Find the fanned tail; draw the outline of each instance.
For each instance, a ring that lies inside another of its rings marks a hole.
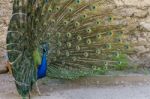
[[[128,66],[128,62],[127,55],[133,52],[132,46],[133,46],[128,38],[133,32],[130,26],[135,24],[131,20],[119,15],[118,13],[114,13],[115,4],[113,0],[50,0],[14,0],[13,7],[13,12],[8,31],[7,39],[7,43],[8,57],[13,66],[12,69],[18,91],[22,96],[27,96],[32,89],[32,85],[36,82],[37,78],[37,71],[34,65],[33,58],[33,53],[36,48],[40,50],[41,46],[44,42],[48,43],[49,51],[47,57],[48,62],[47,75],[49,77],[59,78],[66,79],[75,79],[84,76],[96,75],[107,70],[115,68],[118,69],[122,69],[126,66]]]

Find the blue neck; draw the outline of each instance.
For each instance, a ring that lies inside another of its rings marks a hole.
[[[37,75],[37,79],[38,79],[42,78],[46,76],[47,65],[46,52],[43,52],[42,60],[40,65],[38,67]]]

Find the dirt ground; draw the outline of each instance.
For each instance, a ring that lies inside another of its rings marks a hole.
[[[56,79],[48,80],[46,78],[39,81],[38,80],[38,84],[41,94],[41,96],[39,96],[37,92],[35,86],[31,94],[31,99],[150,99],[150,75],[142,75],[132,74],[130,75],[110,76],[109,75],[105,76],[92,77],[88,78],[82,78],[78,80],[72,81],[60,80]],[[0,99],[21,99],[21,98],[18,94],[15,87],[14,81],[11,75],[5,74],[1,74],[3,75],[0,75],[1,82],[0,83]]]
[[[73,89],[62,91],[52,92],[51,95],[47,96],[35,96],[31,98],[34,99],[150,99],[150,93],[146,92],[149,91],[150,91],[150,86],[146,85],[142,86],[118,86],[104,87],[96,88],[98,87],[87,88]],[[15,98],[12,94],[10,97],[3,95],[2,96],[0,99],[20,99],[20,98],[16,96]]]
[[[149,91],[150,91],[150,86],[145,85],[143,86],[118,86],[104,87],[96,88],[98,87],[86,88],[74,89],[63,91],[55,92],[51,93],[51,95],[50,96],[36,97],[32,98],[35,99],[150,99],[150,93],[146,92]]]

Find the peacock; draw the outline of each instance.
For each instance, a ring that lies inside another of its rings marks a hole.
[[[18,92],[23,98],[28,96],[31,90],[33,85],[40,79],[44,77],[53,78],[73,80],[82,77],[89,76],[93,76],[101,74],[101,71],[104,70],[112,69],[116,67],[121,68],[128,65],[129,61],[127,57],[132,51],[132,45],[129,39],[128,39],[132,32],[127,30],[130,24],[131,26],[131,21],[127,22],[125,17],[113,12],[116,6],[109,6],[115,4],[113,0],[13,0],[13,11],[8,30],[6,44],[7,42],[7,50],[8,58],[12,67],[12,72]]]

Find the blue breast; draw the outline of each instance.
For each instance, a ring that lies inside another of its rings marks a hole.
[[[39,79],[45,77],[46,75],[47,65],[46,52],[44,52],[42,58],[42,59],[41,65],[38,66],[37,75],[38,80]]]

